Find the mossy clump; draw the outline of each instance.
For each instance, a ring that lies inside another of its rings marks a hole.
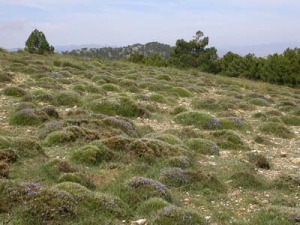
[[[262,181],[254,174],[250,172],[246,172],[246,171],[244,172],[239,172],[235,173],[231,176],[232,184],[235,187],[252,188],[261,188],[264,186]]]
[[[60,183],[65,182],[72,182],[80,184],[90,189],[95,188],[95,185],[88,176],[89,175],[80,172],[76,172],[74,173],[65,173],[61,175],[58,179],[59,184]]]
[[[282,116],[281,119],[282,120],[284,124],[291,126],[300,126],[300,116]]]
[[[191,102],[191,107],[196,110],[203,109],[214,111],[222,109],[221,108],[220,104],[218,103],[216,99],[212,98],[194,98]]]
[[[157,198],[153,197],[155,198],[151,198],[141,203],[141,204],[138,208],[137,214],[145,216],[150,216],[154,214],[159,210],[167,206],[170,206],[171,204],[163,199],[161,198]]]
[[[55,105],[60,106],[71,106],[69,107],[77,106],[81,104],[80,96],[75,92],[67,91],[60,91],[62,92],[58,92],[54,97],[54,101]]]
[[[154,160],[158,157],[165,157],[177,155],[182,149],[179,147],[174,146],[167,143],[163,141],[153,139],[145,138],[141,138],[143,139],[138,139],[132,142],[128,147],[129,152],[135,156],[150,160]]]
[[[35,126],[39,125],[48,117],[47,114],[43,113],[42,114],[33,109],[23,109],[11,115],[9,122],[11,125],[24,126]]]
[[[69,173],[73,173],[77,171],[78,170],[67,161],[58,159],[53,159],[55,160],[51,160],[42,166],[42,170],[48,178],[52,179],[55,181],[57,181],[60,175]]]
[[[28,93],[25,90],[19,87],[18,87],[10,86],[12,87],[7,87],[2,90],[2,93],[7,96],[18,97],[22,97],[26,95]]]
[[[0,72],[0,83],[7,83],[12,82],[12,81],[14,77],[15,76],[11,73],[5,72]]]
[[[210,135],[212,138],[220,148],[224,149],[233,150],[245,150],[249,149],[248,145],[243,142],[241,138],[236,132],[229,130],[223,130],[219,131],[215,131],[211,133],[210,134]]]
[[[136,128],[133,122],[130,120],[126,118],[116,117],[108,117],[102,120],[102,122],[106,125],[113,126],[111,127],[117,128],[121,130],[127,135],[131,137],[137,137]]]
[[[120,91],[120,87],[114,84],[103,84],[101,87],[103,90],[111,92],[119,92]]]
[[[74,135],[71,131],[61,130],[59,131],[55,131],[49,134],[45,139],[43,143],[44,145],[49,147],[51,146],[68,143],[76,141],[76,137]]]
[[[36,101],[49,102],[53,102],[53,98],[52,94],[51,94],[46,91],[42,90],[34,90],[28,95],[28,99],[31,99]],[[25,97],[26,99],[26,96]]]
[[[173,109],[171,112],[171,115],[175,115],[188,111],[188,110],[185,106],[181,105],[179,106],[177,106],[174,108]]]
[[[3,149],[5,150],[0,149],[0,163],[1,161],[10,162],[16,162],[18,158],[18,156],[16,152],[17,151],[15,151],[11,149]]]
[[[264,155],[260,154],[258,154],[250,153],[248,156],[250,162],[254,164],[257,168],[266,169],[270,169],[270,164],[266,157]]]
[[[153,94],[149,96],[149,100],[155,102],[164,104],[168,103],[168,99],[166,98],[162,95],[158,94]]]
[[[265,113],[261,112],[258,112],[252,115],[252,117],[256,119],[260,119],[264,121],[267,119],[267,115]]]
[[[130,202],[135,203],[142,202],[151,198],[156,197],[161,198],[167,201],[171,201],[172,197],[169,191],[163,184],[158,181],[149,178],[143,177],[133,177],[133,178],[129,180],[126,184],[125,189],[127,191]]]
[[[110,149],[116,151],[124,151],[124,152],[128,150],[130,145],[135,139],[124,136],[114,136],[116,137],[106,138],[108,139],[103,139],[101,142],[105,145]],[[93,142],[92,143],[93,145]]]
[[[291,131],[284,125],[280,123],[270,122],[264,122],[259,128],[260,131],[267,134],[276,136],[277,137],[286,139],[290,139],[294,137],[296,135]]]
[[[118,115],[126,117],[133,117],[142,116],[143,112],[133,100],[129,98],[125,97],[120,97],[118,98],[111,99],[109,98],[105,98],[97,99],[87,104],[87,108],[96,113],[99,113],[108,115],[113,116]]]
[[[204,137],[203,133],[196,128],[192,127],[182,127],[184,128],[176,129],[170,129],[165,131],[165,133],[168,133],[174,135],[180,139],[183,140],[187,140],[191,138],[204,138]]]
[[[11,148],[15,150],[18,156],[26,158],[33,158],[39,156],[46,156],[46,155],[43,148],[42,147],[37,141],[33,139],[23,138],[18,138],[14,139],[11,145]]]
[[[137,126],[136,130],[139,137],[143,137],[156,131],[149,125],[140,125],[138,126]]]
[[[155,79],[160,80],[171,81],[172,79],[169,75],[165,74],[160,74],[156,76],[155,75]]]
[[[219,149],[218,145],[213,142],[212,141],[200,138],[190,138],[186,143],[187,146],[192,150],[198,153],[204,154],[207,155],[219,155]]]
[[[175,95],[179,97],[192,97],[193,95],[193,93],[192,93],[188,90],[184,88],[180,87],[175,87],[170,90],[171,94]]]
[[[169,166],[182,168],[183,169],[191,167],[192,163],[191,162],[188,158],[189,157],[183,156],[176,156],[178,157],[173,157],[169,158],[166,162]]]
[[[268,106],[269,104],[269,103],[266,99],[260,98],[254,98],[249,101],[249,102],[254,105],[261,106]]]
[[[220,120],[220,127],[223,129],[245,129],[247,127],[245,122],[242,118],[236,117],[226,117],[221,119]]]
[[[158,212],[157,216],[154,221],[154,224],[159,225],[172,225],[191,225],[193,224],[202,225],[206,224],[205,220],[203,219],[201,215],[194,211],[183,209],[173,205],[171,205],[165,207]]]
[[[57,131],[62,130],[65,126],[66,124],[64,122],[58,121],[52,121],[47,123],[42,127],[41,128],[39,134],[39,138],[42,139],[46,138],[49,134],[55,131]]]
[[[103,161],[108,161],[112,159],[113,155],[113,153],[103,145],[101,146],[91,145],[87,145],[78,149],[72,153],[72,158],[75,162],[84,164],[89,165],[97,165]]]
[[[40,110],[47,114],[50,118],[59,119],[59,115],[55,107],[50,105],[46,106],[45,106]]]
[[[219,127],[220,125],[220,121],[212,116],[208,114],[199,112],[184,112],[179,114],[174,117],[174,121],[179,124],[186,125],[188,126],[193,125],[197,127],[198,128],[211,129],[215,129]]]

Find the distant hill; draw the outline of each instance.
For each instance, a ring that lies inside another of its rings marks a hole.
[[[172,49],[173,48],[169,45],[156,42],[149,42],[151,43],[143,44],[137,44],[131,45],[124,47],[113,47],[91,48],[83,48],[75,50],[69,51],[63,51],[62,53],[76,56],[87,57],[95,57],[103,59],[116,59],[127,58],[132,54],[136,53],[141,54],[145,56],[148,56],[156,53],[160,54],[163,58],[168,58],[169,55]]]

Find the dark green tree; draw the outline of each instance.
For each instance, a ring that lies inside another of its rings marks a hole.
[[[54,53],[54,47],[49,45],[49,44],[43,32],[39,31],[40,30],[35,29],[30,35],[25,44],[26,44],[25,51],[27,51],[30,53],[37,54]]]

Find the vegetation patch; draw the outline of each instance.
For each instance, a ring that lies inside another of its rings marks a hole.
[[[154,214],[158,211],[163,208],[171,205],[170,203],[165,200],[161,198],[153,197],[155,198],[151,198],[141,203],[141,204],[138,208],[138,214],[141,215],[146,216],[150,216]]]
[[[54,101],[55,105],[60,106],[71,106],[69,107],[77,106],[81,104],[81,101],[79,95],[77,93],[69,91],[62,91],[58,93],[54,96]]]
[[[2,90],[2,93],[7,96],[18,97],[22,97],[26,95],[28,93],[25,90],[19,87],[18,87],[10,86],[12,87],[7,87]]]
[[[208,114],[199,112],[184,112],[179,114],[174,117],[174,121],[179,124],[190,126],[193,125],[199,128],[210,129],[215,129],[219,127],[220,127],[220,121],[212,116]]]
[[[188,90],[184,88],[180,87],[175,87],[171,89],[170,92],[170,93],[179,97],[192,97],[193,95],[193,93],[192,93]]]
[[[282,120],[284,124],[291,126],[300,126],[300,116],[285,116],[281,117],[281,119]]]
[[[272,122],[265,122],[267,123],[263,123],[259,128],[259,130],[266,134],[273,135],[277,137],[288,139],[290,139],[294,137],[294,133],[287,128],[287,127],[280,123]]]
[[[222,130],[220,131],[215,131],[211,133],[210,134],[210,135],[212,138],[220,148],[224,149],[235,150],[245,150],[250,148],[245,144],[237,133],[233,131],[229,130]]]
[[[254,174],[249,172],[237,172],[231,176],[232,184],[232,185],[236,187],[251,188],[256,189],[260,189],[264,186],[262,181]]]
[[[219,149],[218,145],[213,142],[212,141],[200,138],[190,138],[186,143],[187,146],[192,150],[198,153],[204,154],[207,155],[219,155]]]

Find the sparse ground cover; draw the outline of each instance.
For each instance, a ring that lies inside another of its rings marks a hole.
[[[149,224],[237,224],[299,224],[300,216],[300,135],[299,116],[300,92],[296,89],[238,79],[227,78],[195,71],[148,67],[124,62],[98,61],[57,55],[45,56],[0,52],[0,221],[4,224],[129,224],[140,219],[146,219]]]

